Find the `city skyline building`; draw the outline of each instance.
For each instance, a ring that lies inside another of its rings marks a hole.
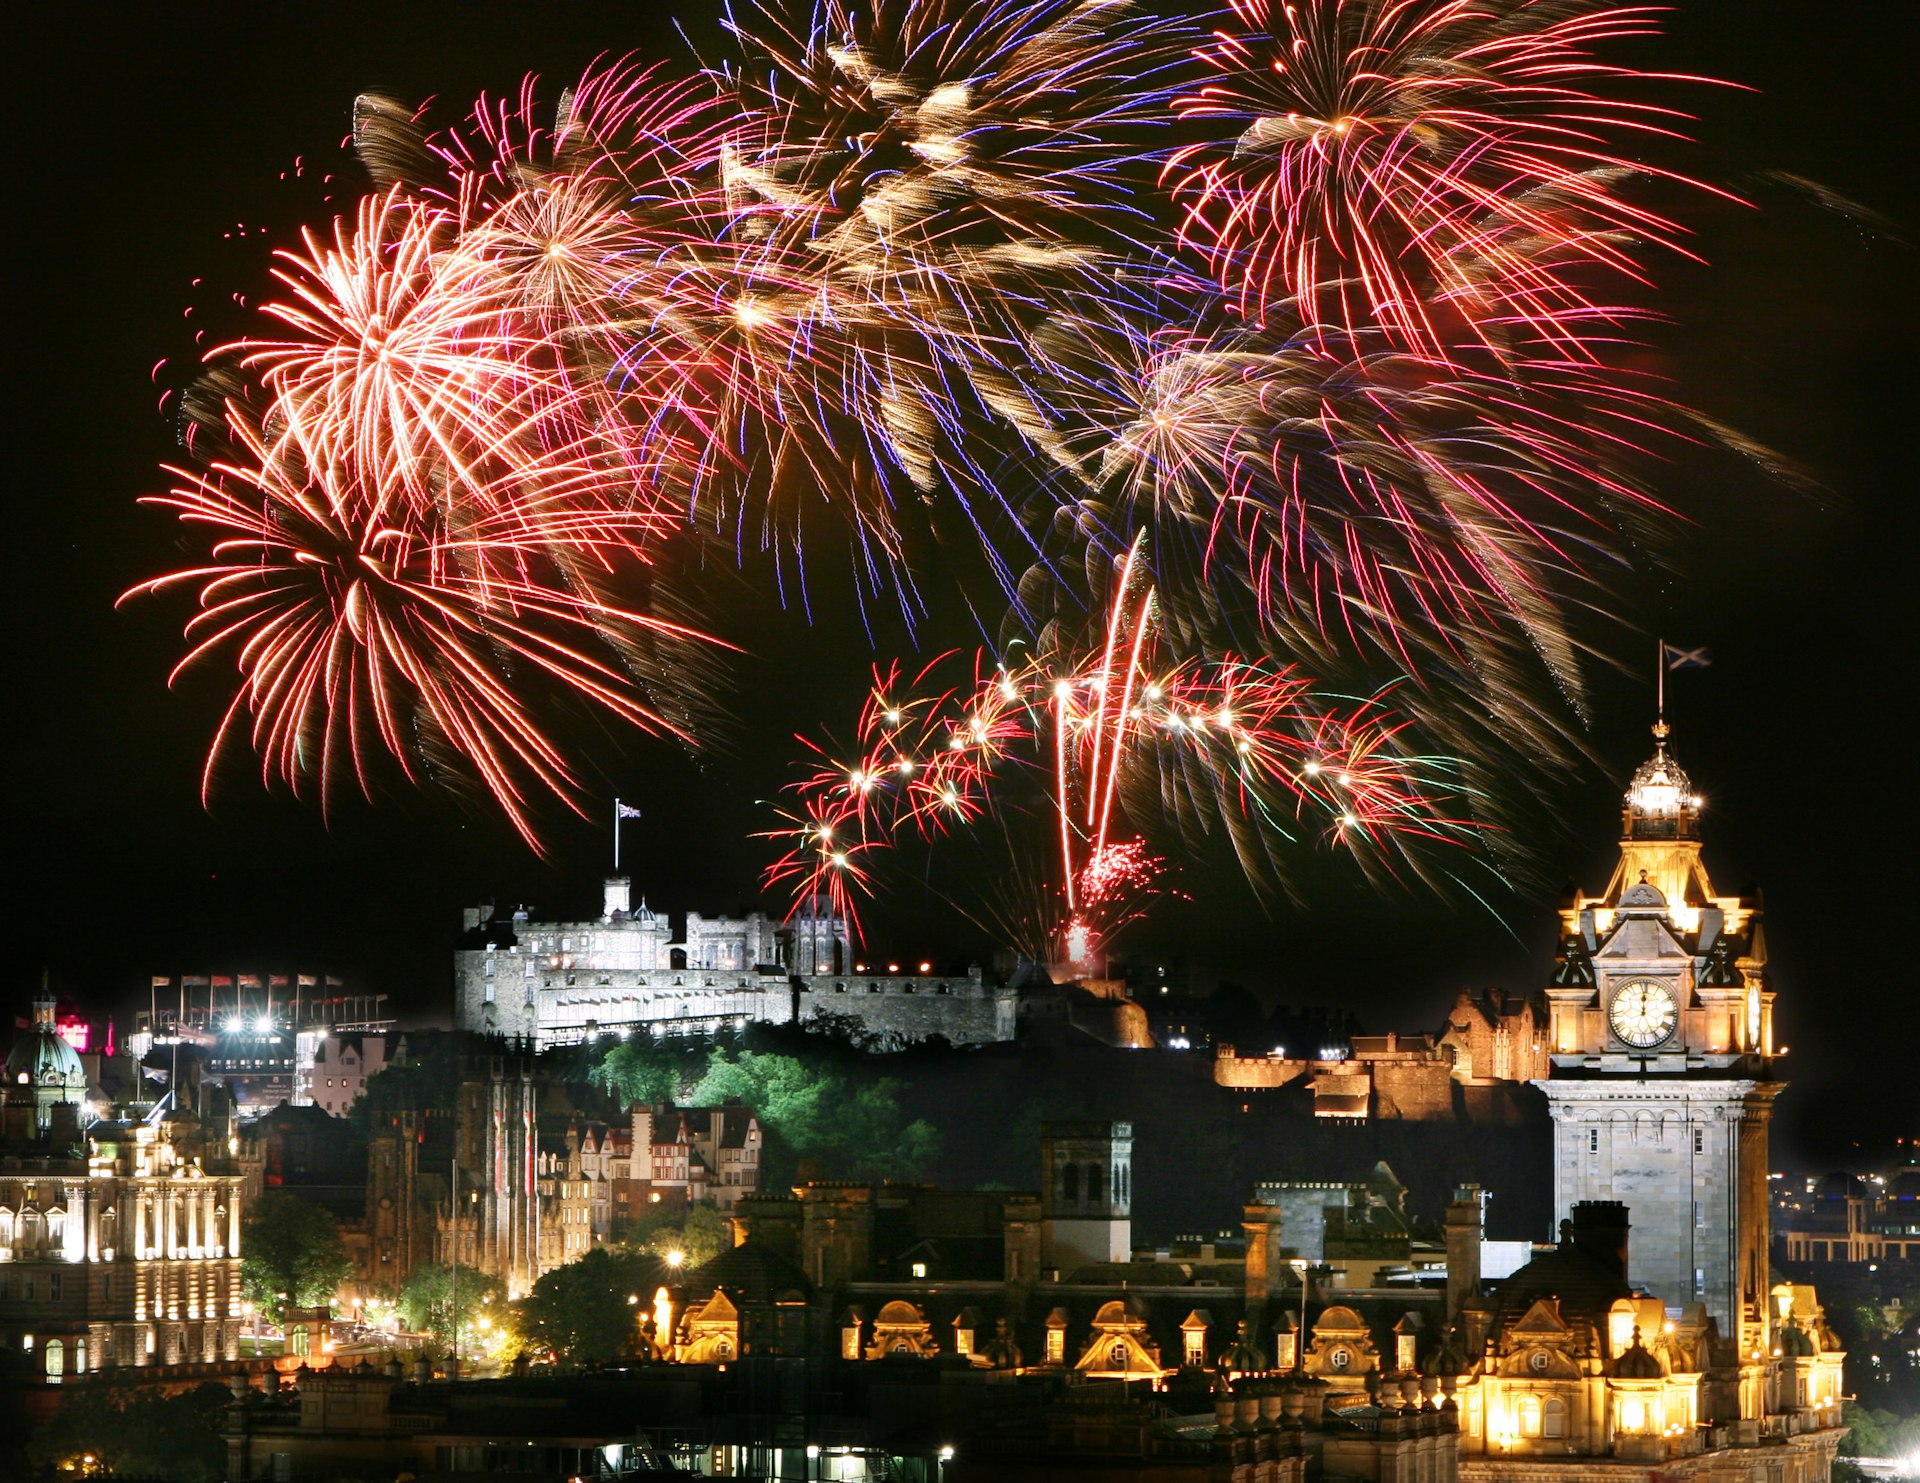
[[[1716,893],[1701,857],[1703,800],[1667,749],[1668,726],[1655,725],[1655,755],[1636,770],[1623,801],[1619,860],[1600,894],[1574,893],[1561,912],[1562,941],[1547,989],[1550,1070],[1534,1082],[1547,1097],[1554,1135],[1554,1207],[1562,1220],[1585,1201],[1617,1200],[1631,1207],[1635,1231],[1630,1278],[1669,1300],[1701,1303],[1743,1355],[1768,1352],[1775,1318],[1768,1300],[1768,1130],[1775,1100],[1785,1086],[1777,1067],[1765,933],[1758,901]]]

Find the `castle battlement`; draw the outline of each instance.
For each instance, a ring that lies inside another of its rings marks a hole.
[[[607,880],[603,915],[595,921],[535,922],[524,907],[502,917],[486,906],[467,908],[455,957],[456,1021],[460,1028],[531,1041],[536,1047],[577,1043],[608,1033],[707,1036],[751,1023],[801,1023],[828,1016],[858,1021],[869,1040],[899,1045],[940,1036],[958,1045],[1008,1040],[1015,1034],[1016,994],[1006,986],[988,983],[978,964],[959,975],[924,971],[870,973],[852,962],[849,925],[836,915],[804,913],[783,921],[756,911],[742,917],[710,917],[689,911],[679,937],[667,917],[631,903],[630,882],[618,876]]]

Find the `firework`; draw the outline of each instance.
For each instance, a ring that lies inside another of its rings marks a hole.
[[[1401,749],[1400,728],[1374,702],[1328,706],[1299,672],[1254,662],[1162,663],[1157,654],[1154,591],[1130,561],[1096,647],[1071,666],[1036,657],[1014,667],[976,656],[972,683],[940,687],[950,654],[909,677],[896,667],[878,672],[849,756],[815,745],[819,763],[793,790],[800,804],[773,835],[789,847],[768,875],[802,903],[823,896],[857,923],[856,898],[874,890],[876,854],[908,835],[934,841],[988,819],[1007,824],[1006,791],[1022,778],[1047,782],[1046,827],[1054,842],[1046,934],[1054,951],[1079,962],[1142,912],[1159,887],[1164,865],[1138,833],[1138,820],[1165,819],[1189,842],[1224,827],[1242,865],[1258,880],[1282,867],[1277,843],[1310,832],[1351,852],[1370,869],[1393,870],[1423,840],[1460,841],[1471,831],[1442,810],[1440,776]]]
[[[1205,246],[1217,273],[1249,318],[1294,299],[1314,325],[1387,330],[1401,346],[1429,355],[1445,353],[1461,333],[1494,345],[1524,335],[1576,354],[1594,327],[1619,315],[1589,296],[1585,284],[1606,274],[1643,281],[1639,247],[1680,248],[1681,228],[1619,191],[1629,177],[1665,174],[1636,157],[1654,142],[1676,138],[1684,115],[1621,95],[1623,87],[1660,79],[1598,59],[1594,49],[1657,33],[1657,10],[1599,0],[1229,0],[1230,20],[1196,56],[1214,77],[1177,100],[1182,116],[1239,132],[1230,141],[1189,144],[1173,154],[1163,175],[1185,210],[1181,238]]]
[[[260,331],[218,348],[183,402],[200,468],[158,501],[216,540],[210,563],[145,585],[199,584],[190,663],[230,644],[244,681],[213,751],[249,732],[270,778],[368,781],[369,756],[450,757],[479,776],[525,832],[529,789],[572,790],[529,683],[655,729],[685,732],[679,674],[698,638],[657,596],[654,575],[697,532],[787,561],[829,511],[867,589],[911,586],[925,567],[912,526],[970,527],[1030,646],[952,687],[888,671],[853,754],[798,790],[781,880],[851,911],[893,836],[977,834],[1010,816],[1011,776],[1047,778],[1049,934],[1077,922],[1093,945],[1161,886],[1151,829],[1225,837],[1251,877],[1277,876],[1292,835],[1326,832],[1375,868],[1395,868],[1422,836],[1453,837],[1410,736],[1376,701],[1324,702],[1302,672],[1368,697],[1381,674],[1410,675],[1394,710],[1458,751],[1559,755],[1561,729],[1530,701],[1542,675],[1580,704],[1568,606],[1664,512],[1622,469],[1680,412],[1608,360],[1620,310],[1593,295],[1679,231],[1623,194],[1635,147],[1676,133],[1678,116],[1622,96],[1643,79],[1596,58],[1654,27],[1650,11],[1587,0],[1239,1],[1209,42],[1115,0],[1015,0],[983,9],[934,0],[822,1],[796,21],[767,6],[728,26],[740,60],[681,81],[626,62],[594,65],[547,110],[532,79],[445,130],[378,96],[356,104],[354,138],[378,191],[282,258]],[[1176,242],[1153,217],[1155,164],[1181,212]],[[1199,245],[1217,281],[1196,282],[1180,254]]]
[[[1262,328],[1228,325],[1101,342],[1074,325],[1052,338],[1048,358],[1064,371],[1051,395],[1065,411],[1060,462],[1082,493],[1059,512],[1048,558],[1024,591],[1031,624],[1061,583],[1061,557],[1080,565],[1096,594],[1107,570],[1122,567],[1134,531],[1150,531],[1163,623],[1189,652],[1252,643],[1332,679],[1387,665],[1417,682],[1401,699],[1452,748],[1470,749],[1465,734],[1445,716],[1519,718],[1530,750],[1553,749],[1553,728],[1510,704],[1517,679],[1532,671],[1580,705],[1578,650],[1564,618],[1626,550],[1656,535],[1669,514],[1628,471],[1647,445],[1677,436],[1686,420],[1646,378],[1601,373],[1584,361],[1537,360],[1523,376],[1484,357],[1480,368],[1393,350],[1381,333],[1365,354],[1275,318]]]
[[[762,540],[798,540],[797,490],[835,489],[845,515],[890,553],[902,546],[896,504],[905,494],[943,491],[964,504],[998,499],[974,464],[973,423],[995,418],[1038,445],[1051,438],[1048,418],[1022,381],[1030,328],[1045,311],[1100,314],[1117,293],[1113,267],[1139,217],[1126,207],[1124,182],[1162,97],[1147,77],[1170,57],[1171,29],[1115,0],[1019,0],[984,11],[923,0],[888,0],[864,10],[827,0],[800,26],[765,8],[732,28],[743,58],[727,75],[748,125],[730,139],[719,170],[732,215],[725,239],[689,265],[707,305],[731,322],[740,380],[755,387],[758,416],[736,441],[743,450],[764,442],[763,475],[744,496],[762,503]]]
[[[236,415],[229,436],[245,457],[200,472],[178,471],[174,491],[148,499],[212,540],[210,562],[145,582],[127,595],[197,587],[199,608],[185,627],[192,646],[174,674],[230,652],[241,679],[209,751],[202,787],[210,792],[217,762],[243,734],[259,754],[265,783],[280,777],[298,794],[317,786],[324,803],[348,773],[371,797],[375,756],[389,753],[411,782],[456,763],[477,777],[529,843],[539,848],[527,807],[531,787],[572,799],[575,778],[560,747],[537,723],[529,693],[552,689],[647,730],[685,736],[685,729],[649,699],[649,680],[665,683],[677,710],[691,686],[673,681],[707,641],[688,627],[602,601],[593,579],[629,560],[644,530],[611,531],[605,510],[571,518],[548,508],[532,521],[508,499],[423,507],[349,474],[330,445],[313,446],[298,423],[269,439]]]

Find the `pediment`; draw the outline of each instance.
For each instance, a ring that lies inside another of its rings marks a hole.
[[[1517,1336],[1554,1337],[1571,1335],[1572,1329],[1559,1314],[1559,1301],[1557,1297],[1541,1297],[1519,1319],[1507,1327],[1507,1334]]]
[[[1157,1353],[1147,1348],[1133,1333],[1117,1331],[1097,1332],[1075,1367],[1077,1371],[1085,1373],[1159,1376],[1164,1372]]]
[[[739,1310],[723,1289],[716,1288],[711,1297],[694,1312],[689,1314],[689,1321],[710,1322],[725,1322],[737,1319]]]
[[[1355,1310],[1342,1305],[1334,1305],[1323,1310],[1314,1323],[1313,1330],[1316,1337],[1324,1335],[1355,1336],[1364,1336],[1369,1333],[1368,1326]]]
[[[1102,1305],[1092,1320],[1094,1329],[1104,1332],[1144,1330],[1146,1320],[1125,1300],[1112,1300]]]
[[[1499,1359],[1497,1371],[1503,1377],[1537,1380],[1578,1380],[1583,1377],[1579,1363],[1563,1349],[1539,1343],[1532,1343],[1512,1348]]]
[[[1618,919],[1592,956],[1595,962],[1610,964],[1623,958],[1636,965],[1672,961],[1692,962],[1692,954],[1664,917],[1646,916],[1625,916]]]

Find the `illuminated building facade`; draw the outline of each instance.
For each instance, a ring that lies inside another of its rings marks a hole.
[[[987,983],[978,965],[962,975],[935,974],[930,964],[871,966],[852,962],[847,922],[837,916],[803,911],[784,924],[759,912],[738,918],[687,915],[684,933],[676,939],[667,919],[632,901],[630,880],[616,876],[605,881],[602,913],[595,921],[535,923],[524,909],[499,919],[486,906],[465,911],[462,943],[455,953],[456,1027],[525,1042],[536,1048],[577,1043],[605,1034],[705,1035],[748,1023],[788,1023],[832,1016],[857,1022],[867,1040],[898,1045],[938,1036],[958,1045],[1013,1039],[1018,997],[1012,988]]]
[[[193,1117],[154,1105],[127,1119],[95,1119],[85,1106],[86,1082],[71,1048],[55,1031],[52,998],[42,995],[33,1025],[13,1047],[0,1112],[0,1368],[45,1384],[95,1370],[237,1359],[243,1315],[240,1282],[241,1179],[222,1144],[207,1142]]]
[[[1699,1303],[1744,1356],[1771,1350],[1768,1267],[1768,1131],[1774,1101],[1785,1084],[1777,1075],[1763,925],[1755,903],[1715,893],[1700,857],[1701,799],[1667,750],[1665,724],[1656,727],[1657,753],[1636,772],[1625,799],[1619,862],[1602,894],[1575,894],[1562,912],[1562,943],[1547,992],[1551,1071],[1537,1083],[1548,1097],[1555,1133],[1555,1209],[1564,1216],[1586,1200],[1623,1201],[1635,1225],[1631,1279],[1670,1302]]]

